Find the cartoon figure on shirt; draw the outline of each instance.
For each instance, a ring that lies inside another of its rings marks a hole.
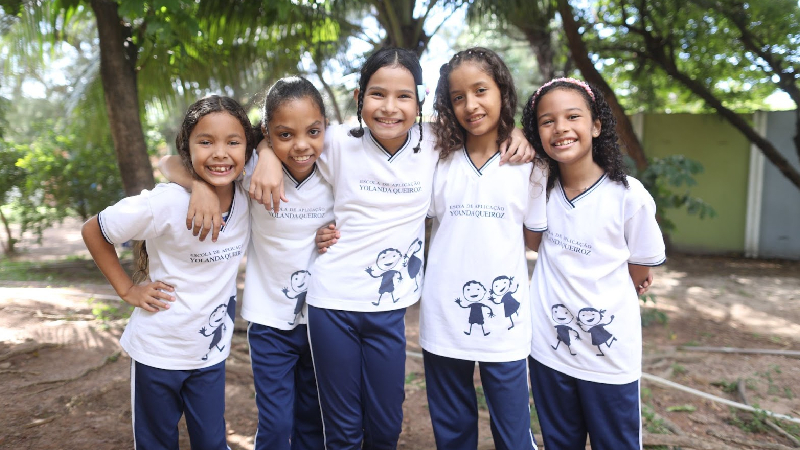
[[[207,327],[202,327],[199,333],[206,337],[212,337],[208,352],[201,359],[205,361],[212,349],[216,347],[218,351],[222,352],[226,346],[219,347],[218,345],[222,340],[227,327],[225,324],[225,318],[229,317],[233,323],[235,315],[235,296],[231,296],[229,300],[228,304],[220,304],[214,309],[209,317],[208,325],[211,329],[210,333],[206,334]]]
[[[395,277],[398,283],[403,280],[401,273],[396,270],[392,270],[399,262],[403,255],[399,250],[392,248],[387,248],[380,252],[376,260],[375,266],[383,272],[379,274],[373,274],[373,267],[366,268],[365,270],[372,278],[381,278],[381,284],[379,290],[379,299],[372,304],[378,306],[384,293],[390,293],[394,304],[401,298],[394,296],[395,282]]]
[[[486,296],[486,289],[479,281],[471,280],[464,284],[462,291],[465,301],[469,302],[466,306],[462,304],[462,300],[458,297],[455,301],[461,308],[470,309],[469,322],[469,331],[463,331],[467,335],[471,335],[473,324],[480,324],[484,337],[491,333],[484,330],[484,316],[481,308],[488,308],[490,318],[495,316],[490,306],[479,302]]]
[[[520,302],[511,296],[516,293],[519,287],[519,282],[512,292],[511,287],[514,278],[502,275],[495,278],[492,283],[489,300],[496,304],[502,304],[504,307],[504,316],[510,319],[511,325],[507,330],[511,330],[515,326],[512,316],[515,312],[519,318]],[[502,299],[498,302],[493,299],[498,298],[498,297]]]
[[[421,273],[422,260],[415,254],[422,250],[423,244],[421,240],[415,239],[404,256],[403,267],[407,267],[409,277],[415,281],[416,285],[414,292],[416,292],[419,288],[419,282],[418,278]],[[411,250],[417,244],[417,249],[412,252]]]
[[[294,317],[293,321],[287,323],[290,325],[294,325],[298,319],[298,314],[304,317],[302,310],[306,300],[306,293],[308,284],[308,280],[311,275],[307,270],[298,270],[291,275],[290,279],[291,289],[297,294],[294,296],[289,295],[289,288],[283,287],[282,291],[287,298],[292,299],[296,299],[296,305],[294,311]]]
[[[562,342],[568,347],[570,354],[574,356],[576,355],[571,348],[571,339],[570,332],[575,333],[575,340],[581,340],[579,332],[567,325],[574,320],[574,315],[568,310],[564,304],[556,304],[551,307],[551,318],[557,324],[555,325],[557,340],[557,345],[551,346],[555,351]]]
[[[612,343],[618,339],[605,329],[605,326],[613,322],[614,315],[611,315],[608,322],[602,324],[603,314],[607,311],[588,307],[581,309],[578,313],[578,324],[583,330],[591,335],[592,339],[592,345],[596,345],[600,353],[596,354],[598,356],[605,356],[600,346],[605,343],[609,349]]]

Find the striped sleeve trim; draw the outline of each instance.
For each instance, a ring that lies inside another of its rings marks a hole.
[[[105,241],[112,245],[116,245],[112,241],[108,236],[105,229],[103,220],[102,219],[103,215],[101,211],[97,216],[98,223],[101,231],[101,233]]]
[[[547,230],[548,228],[546,225],[542,227],[531,227],[525,226],[526,229],[533,232],[543,232]]]
[[[666,262],[666,257],[664,257],[656,262],[640,262],[628,261],[629,264],[631,264],[643,266],[654,267],[662,265]]]

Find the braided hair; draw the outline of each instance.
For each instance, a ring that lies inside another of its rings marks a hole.
[[[415,84],[418,87],[416,95],[419,113],[419,119],[418,123],[420,136],[417,144],[414,148],[415,153],[420,152],[423,131],[422,122],[422,106],[424,101],[419,92],[419,88],[423,85],[422,74],[422,70],[417,55],[412,51],[407,49],[390,47],[386,47],[379,50],[372,54],[363,65],[360,72],[360,77],[358,89],[357,108],[357,117],[359,126],[350,130],[350,135],[356,137],[362,137],[364,134],[364,128],[362,122],[362,112],[364,95],[371,76],[380,69],[384,67],[402,67],[408,70],[412,74]]]
[[[509,70],[498,54],[489,49],[481,47],[474,47],[455,54],[448,63],[442,65],[440,69],[440,75],[435,94],[434,108],[435,114],[435,133],[440,151],[440,159],[446,159],[453,152],[463,147],[466,139],[466,131],[459,123],[455,115],[450,94],[450,84],[449,77],[453,70],[463,63],[468,62],[475,64],[491,77],[500,90],[501,108],[498,126],[497,144],[503,142],[509,138],[511,132],[514,128],[517,103],[517,95],[512,76]]]
[[[539,133],[537,115],[539,100],[551,91],[557,89],[572,90],[580,94],[590,108],[592,120],[599,120],[601,124],[599,136],[592,139],[592,153],[593,161],[601,167],[610,179],[621,183],[627,188],[629,187],[626,177],[622,153],[619,146],[616,130],[616,120],[608,104],[599,90],[590,84],[570,78],[559,78],[545,84],[536,91],[525,104],[523,111],[522,123],[525,136],[532,145],[538,156],[547,161],[549,172],[546,191],[549,194],[556,180],[560,178],[559,164],[545,152]]]

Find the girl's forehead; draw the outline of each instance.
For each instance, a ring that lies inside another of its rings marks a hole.
[[[589,106],[583,95],[575,89],[562,87],[556,87],[542,95],[538,102],[540,108],[544,107],[550,109],[580,108],[588,110]]]
[[[297,116],[311,120],[318,120],[323,116],[319,106],[311,96],[304,96],[302,97],[290,98],[277,105],[272,112],[272,119],[280,118],[279,119],[293,118]],[[275,120],[270,120],[271,124]]]
[[[407,85],[411,86],[411,89],[414,89],[415,83],[413,75],[406,67],[396,64],[397,65],[386,66],[382,67],[372,74],[369,79],[367,85],[368,86],[379,84],[386,88],[393,87],[408,87],[402,85]]]

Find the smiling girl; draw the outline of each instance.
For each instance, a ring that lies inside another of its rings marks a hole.
[[[541,160],[523,164],[500,165],[499,146],[513,130],[517,103],[516,92],[510,72],[498,55],[489,49],[477,47],[456,53],[449,62],[441,67],[434,106],[437,127],[435,133],[441,148],[441,157],[434,176],[432,203],[427,216],[434,218],[420,315],[420,343],[423,349],[428,400],[437,449],[476,449],[478,441],[478,410],[473,375],[477,363],[492,422],[492,435],[497,449],[531,450],[536,447],[531,432],[526,360],[531,335],[528,289],[519,289],[519,280],[527,280],[527,265],[523,232],[541,232],[547,228],[544,187],[546,179]],[[493,314],[492,303],[503,306],[504,315]],[[469,318],[461,309],[470,309]],[[488,320],[484,315],[483,309],[488,309]]]
[[[107,208],[84,224],[82,234],[87,247],[99,268],[122,299],[136,307],[119,342],[131,358],[132,421],[136,448],[178,449],[178,422],[185,413],[192,448],[226,450],[225,401],[225,360],[230,351],[237,292],[236,281],[238,269],[250,233],[247,192],[236,182],[252,152],[254,140],[249,119],[239,104],[227,97],[211,96],[198,101],[188,109],[175,144],[185,169],[209,185],[217,195],[219,208],[226,213],[226,225],[220,230],[218,242],[200,242],[185,229],[185,213],[190,195],[177,184],[161,184]],[[130,240],[145,240],[137,270],[132,280],[122,267],[114,246]]]
[[[277,81],[268,91],[263,104],[260,132],[279,160],[290,206],[277,213],[267,209],[251,200],[250,216],[252,233],[247,255],[242,317],[249,321],[248,336],[258,411],[258,425],[253,444],[256,450],[316,450],[324,447],[317,386],[307,332],[306,294],[313,272],[309,270],[317,254],[314,242],[316,230],[332,220],[333,197],[330,185],[321,177],[316,164],[324,148],[326,120],[323,99],[312,83],[301,77],[287,77]],[[193,183],[173,155],[162,159],[160,167],[167,177],[192,189],[195,201],[216,203],[216,194],[201,180]],[[245,168],[244,187],[248,188],[258,158],[257,154]]]
[[[527,102],[522,116],[525,134],[549,166],[547,214],[548,230],[532,239],[530,245],[539,252],[531,283],[531,316],[534,324],[529,363],[531,385],[544,439],[548,447],[571,449],[584,448],[588,432],[593,450],[640,450],[642,439],[639,382],[641,374],[642,337],[637,291],[645,290],[651,280],[650,267],[662,264],[666,258],[662,236],[655,218],[655,202],[639,181],[625,175],[612,113],[601,92],[582,81],[570,78],[559,78],[544,84]],[[568,351],[558,349],[560,342],[565,342]],[[550,326],[551,318],[558,326]]]

